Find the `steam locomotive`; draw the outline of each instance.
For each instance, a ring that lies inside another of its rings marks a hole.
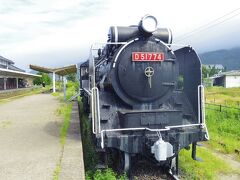
[[[95,44],[91,47],[89,59],[80,65],[80,73],[81,95],[85,112],[89,113],[89,118],[91,123],[97,150],[107,156],[109,152],[117,156],[116,160],[124,171],[128,171],[131,169],[132,159],[140,156],[144,156],[158,165],[166,168],[174,174],[178,174],[178,155],[181,148],[189,149],[192,144],[192,158],[196,160],[196,146],[198,141],[205,141],[209,139],[207,128],[205,123],[203,89],[201,77],[201,63],[199,57],[192,47],[186,46],[179,49],[173,50],[172,37],[171,30],[166,28],[158,28],[157,20],[154,16],[146,15],[141,20],[138,25],[128,26],[118,26],[110,27],[107,42],[103,44]]]

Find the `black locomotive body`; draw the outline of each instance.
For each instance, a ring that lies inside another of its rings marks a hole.
[[[199,58],[195,51],[189,46],[183,47],[174,51],[171,48],[172,35],[170,29],[156,28],[157,20],[152,16],[145,16],[140,22],[138,26],[122,27],[111,27],[109,33],[109,39],[105,46],[99,49],[92,46],[89,60],[81,64],[80,68],[81,78],[81,94],[84,108],[86,112],[90,112],[90,119],[92,123],[92,130],[95,135],[97,148],[107,151],[117,151],[122,154],[123,162],[123,169],[128,170],[131,164],[130,161],[133,156],[140,155],[145,156],[157,164],[171,168],[177,160],[179,151],[184,148],[188,148],[192,143],[192,157],[196,160],[196,142],[208,140],[208,134],[204,119],[203,94],[203,87],[201,83],[201,63]],[[97,56],[94,56],[94,51],[97,51]]]

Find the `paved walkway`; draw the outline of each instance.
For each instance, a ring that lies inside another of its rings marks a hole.
[[[53,179],[53,173],[55,169],[61,153],[61,148],[59,134],[59,129],[62,121],[55,113],[60,104],[56,98],[49,94],[39,94],[25,97],[0,105],[0,176],[0,180],[49,180]],[[64,167],[67,167],[67,159],[62,158]],[[73,139],[74,143],[79,142],[79,136]],[[69,145],[69,147],[67,142],[66,150],[73,148],[75,147]],[[75,151],[79,151],[78,147],[80,148],[79,143]],[[69,153],[75,153],[74,151],[70,150]],[[80,159],[76,159],[77,162]],[[66,171],[62,169],[64,173]],[[76,177],[75,179],[81,179]],[[63,177],[62,179],[67,179]],[[64,156],[65,158],[65,151]]]

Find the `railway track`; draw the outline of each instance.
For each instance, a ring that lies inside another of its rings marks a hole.
[[[171,171],[170,171],[166,173],[169,179],[175,180],[179,180],[178,176],[174,175],[173,175]]]
[[[160,167],[153,164],[145,160],[141,161],[140,161],[133,166],[132,171],[130,178],[132,180],[179,180],[179,177],[173,175],[171,171],[167,171]]]

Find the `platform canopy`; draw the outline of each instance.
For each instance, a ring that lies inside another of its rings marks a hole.
[[[41,72],[48,73],[52,73],[53,75],[53,92],[57,91],[56,90],[55,85],[55,74],[62,76],[65,76],[69,74],[76,73],[77,73],[77,64],[73,64],[75,65],[71,65],[57,68],[51,68],[45,67],[34,65],[30,65],[30,69],[31,69]]]
[[[77,71],[77,65],[75,64],[73,65],[72,65],[56,68],[51,68],[45,67],[34,65],[30,65],[30,69],[31,69],[42,72],[47,73],[53,73],[53,72],[58,75],[63,76],[74,73],[78,72]]]
[[[16,71],[8,69],[0,68],[0,76],[4,76],[15,77],[27,78],[42,77],[39,75],[37,75],[29,73],[18,71]]]

